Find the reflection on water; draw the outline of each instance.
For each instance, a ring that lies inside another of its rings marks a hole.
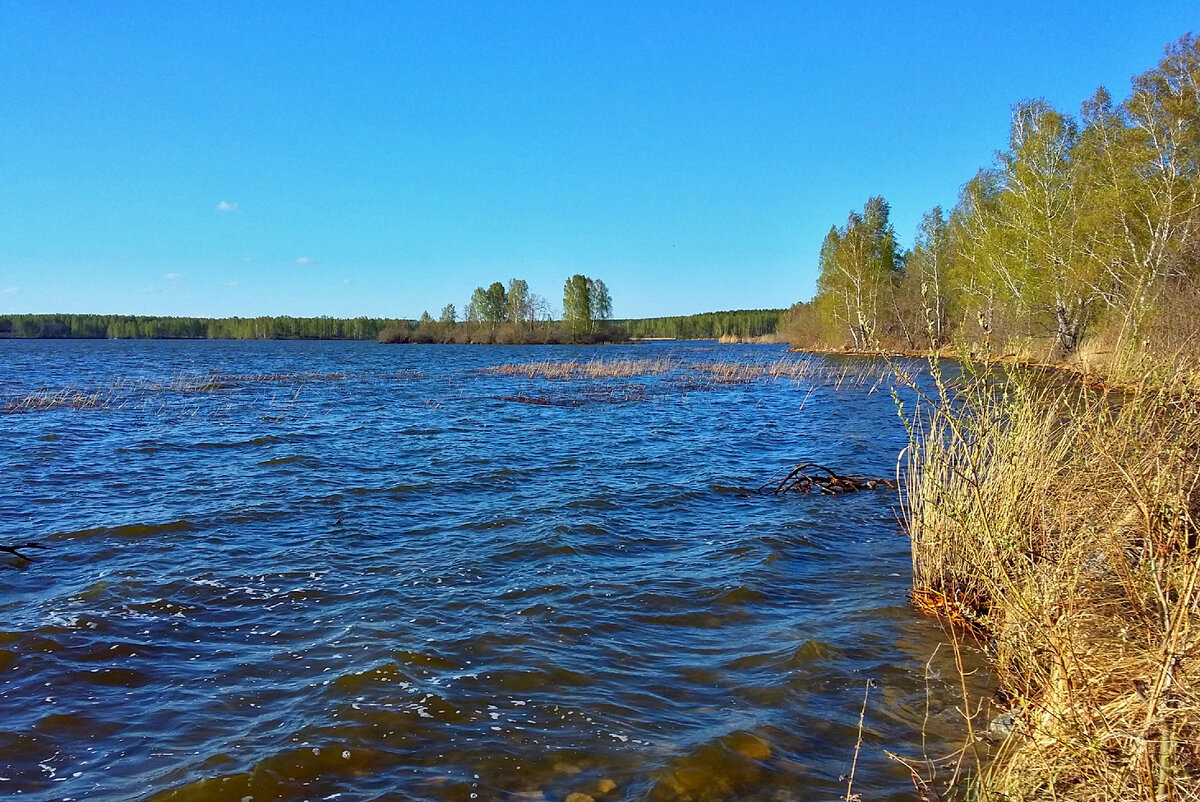
[[[937,754],[958,746],[957,674],[939,629],[904,606],[910,561],[889,490],[836,497],[750,493],[779,468],[806,459],[867,476],[891,476],[904,435],[889,394],[856,383],[769,378],[706,382],[686,362],[773,362],[787,356],[779,348],[673,344],[596,348],[381,347],[370,343],[0,342],[0,435],[0,543],[40,540],[51,548],[34,563],[0,560],[0,793],[27,799],[207,799],[654,800],[832,799],[844,794],[867,678],[874,678],[853,790],[873,800],[914,798],[908,772],[882,753]],[[552,379],[481,370],[512,361],[664,358],[678,365],[648,375]]]

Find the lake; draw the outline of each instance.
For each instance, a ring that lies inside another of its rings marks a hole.
[[[0,544],[42,542],[31,562],[0,555],[0,796],[33,800],[224,799],[553,800],[828,800],[844,796],[870,679],[853,790],[871,800],[916,798],[908,771],[883,753],[938,756],[961,746],[959,680],[941,628],[907,607],[911,563],[893,489],[840,495],[755,492],[782,469],[810,460],[844,473],[891,478],[906,438],[880,362],[788,355],[782,347],[673,343],[596,347],[382,346],[368,342],[0,341]],[[644,374],[557,378],[490,370],[503,364],[637,360]],[[762,366],[813,359],[828,369],[773,379]],[[737,377],[713,365],[746,364]]]

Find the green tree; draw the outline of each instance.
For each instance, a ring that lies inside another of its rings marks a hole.
[[[593,328],[597,323],[612,319],[612,299],[604,282],[598,279],[594,280],[588,279],[588,290],[591,321]]]
[[[905,283],[916,290],[921,303],[924,325],[935,347],[948,342],[951,298],[952,292],[950,280],[955,247],[952,237],[951,225],[940,206],[936,206],[923,216],[916,235],[914,246],[904,260]]]
[[[521,279],[512,278],[509,283],[506,295],[506,318],[510,323],[533,325],[532,297],[527,282]]]
[[[496,326],[507,319],[508,310],[505,286],[500,282],[493,282],[484,293],[484,305],[482,317],[483,321]]]
[[[478,323],[484,321],[484,315],[488,303],[486,293],[483,287],[477,287],[474,291],[467,306],[465,316],[465,320],[470,323]]]
[[[571,336],[577,339],[584,333],[592,331],[592,308],[591,293],[592,283],[587,277],[580,274],[576,274],[568,278],[564,286],[563,305],[563,319]]]
[[[454,304],[451,303],[444,306],[439,316],[439,322],[446,325],[452,325],[456,322],[457,316],[457,312]]]
[[[1151,303],[1168,279],[1185,274],[1189,260],[1181,257],[1200,230],[1200,181],[1197,164],[1200,152],[1200,46],[1190,33],[1168,47],[1158,66],[1134,78],[1130,97],[1117,107],[1103,87],[1083,107],[1084,130],[1079,145],[1079,170],[1088,202],[1086,208],[1088,255],[1094,263],[1095,292],[1121,319],[1123,331],[1137,332],[1151,310]]]
[[[890,207],[882,197],[875,196],[868,199],[861,213],[851,211],[845,226],[831,228],[823,243],[820,255],[817,304],[830,321],[847,332],[856,348],[863,349],[876,346],[881,309],[890,301],[888,296],[899,277],[899,263],[894,232],[889,219]]]

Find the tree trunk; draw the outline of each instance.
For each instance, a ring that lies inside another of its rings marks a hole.
[[[1063,356],[1070,355],[1077,349],[1082,332],[1083,320],[1083,303],[1076,303],[1075,315],[1072,315],[1066,304],[1060,301],[1055,305],[1055,311],[1057,323],[1056,344]]]

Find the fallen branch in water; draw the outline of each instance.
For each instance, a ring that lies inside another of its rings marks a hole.
[[[776,494],[791,492],[807,493],[817,491],[830,495],[836,495],[864,490],[897,487],[893,480],[855,476],[842,476],[828,468],[812,462],[804,462],[793,467],[778,483],[773,478],[759,488],[759,492],[770,492]]]
[[[9,553],[26,561],[31,562],[35,560],[22,553],[18,550],[34,548],[45,550],[49,548],[36,542],[26,542],[28,543],[13,545],[0,545],[0,552],[4,552]]]

